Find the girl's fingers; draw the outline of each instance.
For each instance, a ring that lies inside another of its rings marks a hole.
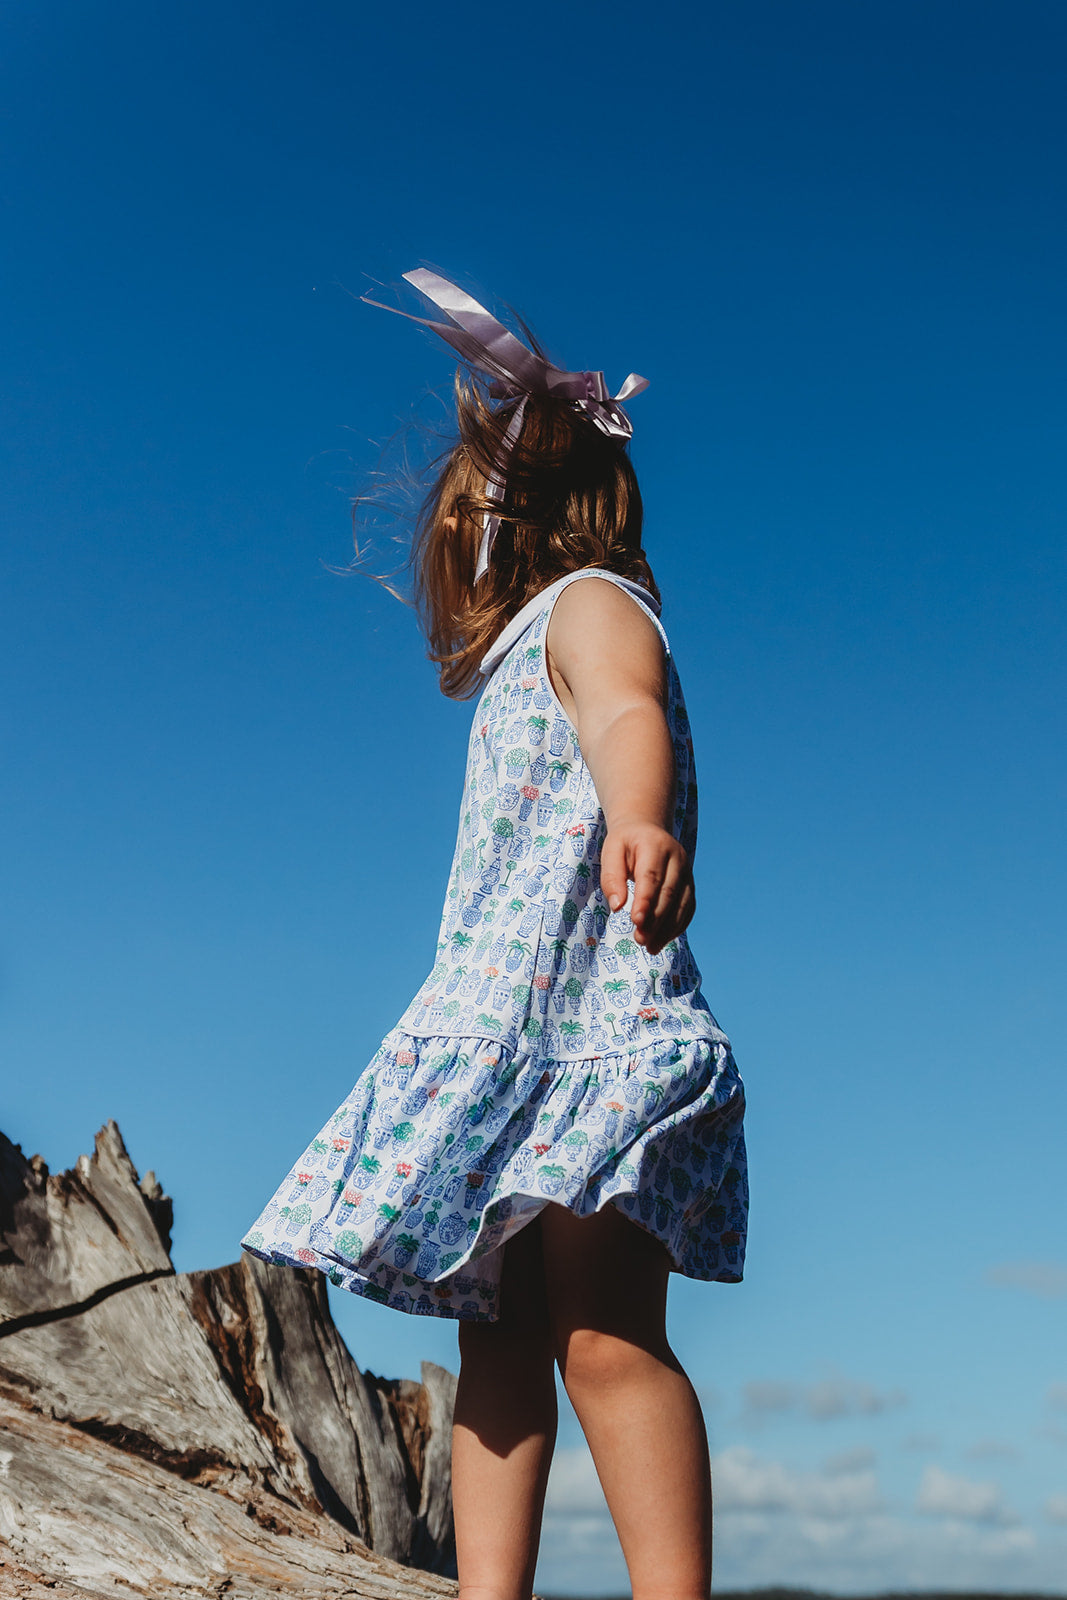
[[[655,903],[643,926],[644,940],[651,954],[656,954],[663,946],[682,932],[692,917],[695,906],[695,896],[685,860],[676,856],[670,856]]]
[[[640,859],[634,863],[633,874],[635,887],[630,916],[636,927],[642,930],[653,922],[652,909],[657,900],[665,868],[664,861],[654,859]]]
[[[681,892],[682,872],[682,863],[678,857],[672,855],[668,860],[659,891],[652,909],[652,920],[657,924],[668,915]]]
[[[657,935],[663,945],[678,937],[685,929],[691,920],[695,910],[695,897],[690,884],[685,884],[676,904],[672,909],[671,913],[658,928]]]
[[[626,900],[628,891],[628,867],[625,848],[609,834],[606,839],[602,850],[600,880],[601,888],[610,909],[614,911],[620,908]]]

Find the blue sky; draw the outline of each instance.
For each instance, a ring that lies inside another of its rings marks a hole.
[[[671,1336],[704,1396],[716,1462],[720,1584],[809,1583],[842,1593],[927,1585],[1067,1589],[1067,1244],[1064,1239],[1064,521],[1067,13],[1056,3],[743,4],[413,8],[220,3],[170,8],[38,1],[4,8],[3,632],[6,644],[2,1129],[57,1168],[72,1163],[107,1116],[176,1198],[175,1260],[181,1270],[233,1260],[243,1231],[390,1028],[429,968],[452,847],[470,706],[443,700],[409,612],[366,579],[334,575],[350,554],[348,507],[389,437],[451,374],[444,350],[352,296],[425,260],[515,304],[565,363],[653,380],[631,407],[651,558],[694,724],[702,805],[693,950],[749,1086],[753,1207],[747,1280],[739,1288],[672,1282]],[[542,1592],[619,1593],[625,1576],[576,1425],[565,1417],[538,1584]],[[377,1372],[416,1373],[423,1357],[456,1366],[455,1329],[332,1295],[355,1357]]]

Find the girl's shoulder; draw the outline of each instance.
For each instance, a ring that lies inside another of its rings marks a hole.
[[[561,577],[531,598],[509,622],[497,637],[479,665],[483,676],[491,675],[515,646],[534,628],[543,636],[556,601],[564,591],[580,579],[602,578],[629,595],[650,616],[661,636],[665,649],[669,652],[667,637],[659,618],[660,605],[650,591],[636,581],[600,568],[582,568]]]

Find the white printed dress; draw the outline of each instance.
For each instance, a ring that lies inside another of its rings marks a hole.
[[[510,622],[480,665],[486,680],[471,731],[458,834],[433,969],[346,1099],[311,1141],[241,1242],[246,1250],[268,1261],[317,1267],[336,1285],[402,1311],[463,1319],[497,1318],[503,1244],[551,1201],[587,1217],[609,1203],[664,1242],[675,1270],[694,1279],[738,1282],[742,1277],[748,1202],[741,1081],[727,1040],[708,1008],[684,933],[653,957],[635,941],[627,906],[611,914],[598,882],[605,820],[573,727],[548,681],[544,643],[553,601],[570,582],[595,576],[618,585],[651,615],[663,639],[669,678],[668,716],[678,776],[674,832],[692,857],[696,846],[697,804],[693,750],[682,692],[655,602],[642,586],[599,569],[582,569],[545,588]]]

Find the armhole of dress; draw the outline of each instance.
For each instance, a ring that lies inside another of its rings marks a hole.
[[[657,625],[668,657],[670,652],[666,634],[659,620],[652,596],[633,580],[624,579],[603,569],[587,568],[563,576],[531,599],[503,629],[480,662],[480,670],[486,679],[492,676],[510,653],[535,623],[543,619],[542,638],[548,625],[548,618],[560,593],[571,583],[587,577],[601,577],[627,592],[643,608]]]
[[[640,586],[630,580],[623,580],[617,575],[602,570],[586,569],[568,575],[565,581],[561,581],[555,593],[550,596],[542,613],[544,619],[541,635],[545,650],[545,672],[547,678],[547,635],[552,612],[560,595],[570,583],[586,578],[602,578],[630,596],[633,601],[654,624],[662,641],[665,657],[670,660],[671,652],[666,633],[659,617],[654,610],[651,596],[646,600],[637,592]]]
[[[549,597],[545,606],[537,615],[541,621],[540,637],[542,648],[542,670],[545,683],[558,712],[572,729],[576,749],[578,745],[578,733],[559,697],[550,673],[548,658],[548,633],[552,612],[559,597],[569,582],[588,577],[600,577],[605,578],[619,588],[630,594],[636,605],[640,607],[655,625],[662,641],[666,671],[669,675],[671,668],[671,654],[665,630],[649,604],[645,605],[629,586],[615,575],[589,569],[568,576],[568,581],[560,583],[558,590]]]

